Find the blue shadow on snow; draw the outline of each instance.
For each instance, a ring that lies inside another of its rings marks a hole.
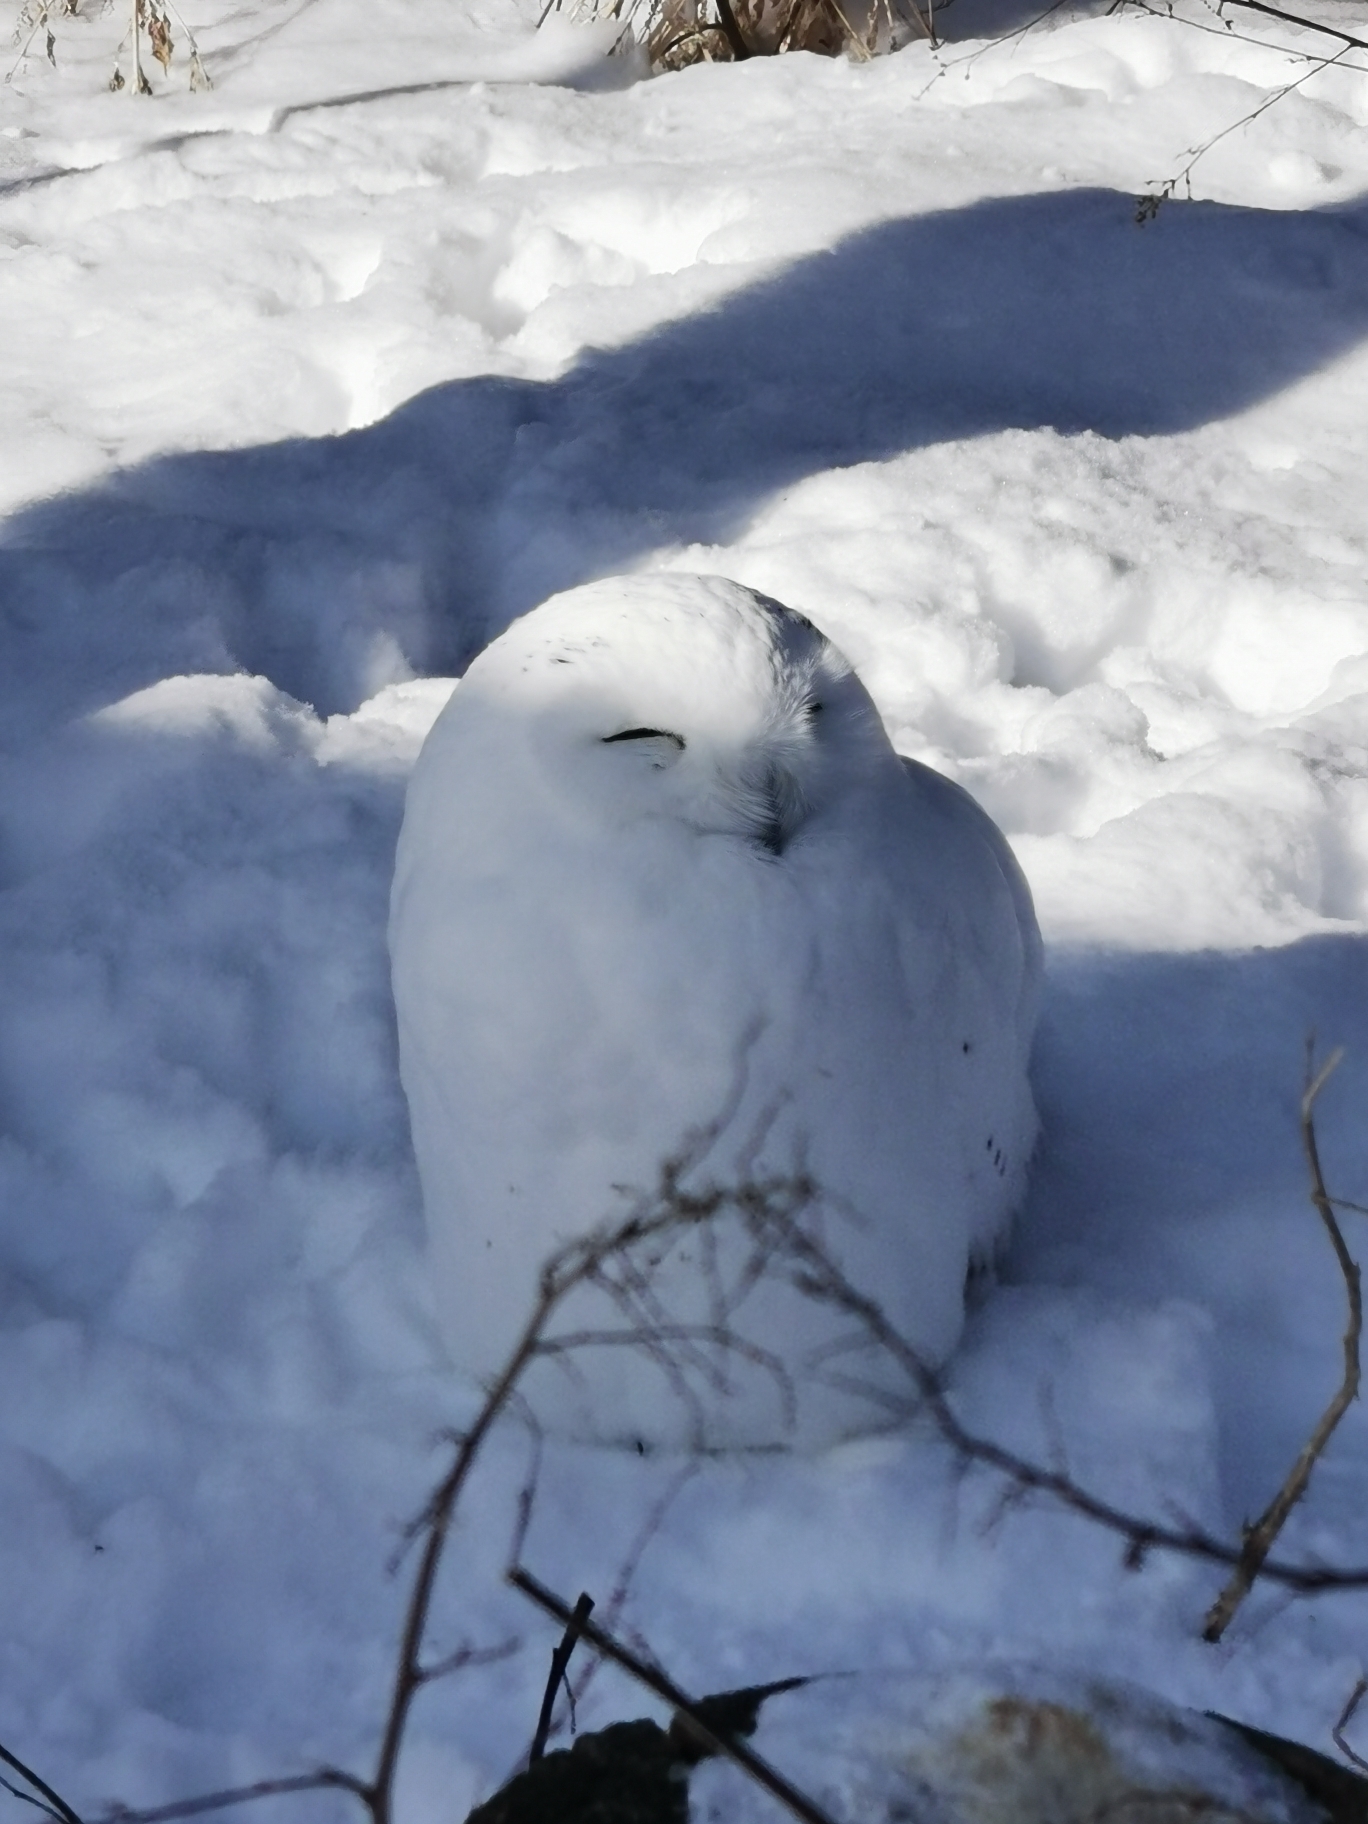
[[[1319,1149],[1330,1193],[1368,1203],[1368,938],[1331,934],[1245,952],[1136,953],[1060,950],[1052,953],[1033,1073],[1043,1126],[1026,1209],[1019,1222],[1007,1276],[1021,1284],[1082,1287],[1133,1308],[1175,1299],[1205,1309],[1213,1319],[1208,1346],[1230,1520],[1263,1510],[1340,1378],[1345,1286],[1313,1204],[1299,1126],[1307,1037],[1315,1033],[1318,1063],[1340,1046],[1346,1055],[1315,1106]],[[1358,1410],[1330,1455],[1363,1450],[1366,1420]],[[1361,1256],[1363,1218],[1345,1212],[1346,1233]]]
[[[656,547],[733,537],[767,497],[815,472],[987,433],[1043,427],[1115,438],[1180,432],[1240,411],[1346,353],[1368,333],[1368,203],[1313,213],[1174,203],[1140,229],[1129,196],[1079,190],[1005,199],[884,223],[619,349],[589,351],[560,379],[547,384],[486,377],[436,385],[363,431],[229,452],[169,455],[14,517],[0,540],[0,667],[12,735],[44,713],[73,714],[177,671],[248,669],[327,713],[353,708],[374,685],[376,639],[391,640],[418,672],[455,672],[511,618],[554,590],[637,563]],[[34,672],[67,696],[34,702]]]

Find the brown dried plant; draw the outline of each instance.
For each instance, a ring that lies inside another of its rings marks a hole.
[[[153,92],[144,60],[145,52],[169,76],[176,45],[171,32],[173,16],[188,48],[188,83],[193,92],[213,87],[202,60],[194,35],[171,0],[128,0],[128,24],[122,41],[116,48],[108,88],[115,93],[129,87],[135,95],[150,96]],[[59,41],[55,27],[63,20],[82,17],[82,0],[24,0],[11,39],[17,53],[3,80],[9,85],[38,46],[54,69],[58,64]],[[130,67],[128,77],[124,72],[125,53]]]

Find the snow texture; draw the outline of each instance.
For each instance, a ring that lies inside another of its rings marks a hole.
[[[54,15],[55,70],[37,45],[0,93],[0,1575],[0,1739],[86,1814],[334,1761],[367,1772],[386,1698],[406,1574],[385,1569],[479,1399],[442,1344],[397,1056],[384,929],[406,778],[457,674],[516,618],[555,592],[618,573],[725,574],[811,618],[856,667],[894,746],[966,787],[1006,834],[1029,880],[1047,949],[1034,1082],[1042,1139],[1001,1285],[969,1318],[947,1384],[965,1421],[1149,1515],[1188,1514],[1232,1538],[1277,1486],[1338,1379],[1345,1293],[1308,1199],[1296,1122],[1306,1036],[1348,1049],[1318,1108],[1331,1188],[1368,1204],[1368,59],[1307,62],[1335,41],[1255,16],[1060,13],[1032,29],[1019,0],[955,0],[944,43],[861,64],[798,56],[643,80],[593,32],[539,34],[521,0],[180,0],[216,88],[188,94],[180,55],[150,102],[105,91],[123,15]],[[1136,1683],[1324,1747],[1362,1666],[1368,1596],[1293,1603],[1261,1586],[1218,1651],[1197,1637],[1217,1576],[1156,1553],[1130,1574],[1113,1539],[1043,1504],[1003,1511],[998,1487],[916,1428],[811,1454],[678,1459],[547,1442],[524,1554],[545,1581],[610,1601],[654,1516],[618,1619],[694,1691],[832,1669],[921,1671],[1004,1656]],[[526,1753],[553,1631],[500,1582],[530,1445],[511,1420],[467,1493],[436,1602],[431,1653],[517,1641],[508,1659],[434,1683],[416,1703],[397,1796],[401,1824],[458,1818]],[[1351,1410],[1281,1546],[1286,1557],[1368,1563],[1368,1418]],[[579,1703],[582,1727],[640,1712],[642,1697],[605,1671]],[[1210,141],[1182,195],[1138,227],[1134,200]],[[269,1822],[356,1819],[338,1792],[273,1802]]]
[[[1116,1681],[1082,1680],[1039,1665],[950,1666],[930,1672],[832,1676],[766,1700],[755,1745],[772,1764],[782,1764],[831,1817],[878,1824],[1087,1824],[1099,1818],[1185,1824],[1197,1816],[1265,1824],[1312,1824],[1324,1815],[1303,1791],[1216,1719],[1184,1710]],[[760,1824],[773,1815],[773,1800],[729,1765],[708,1762],[691,1778],[691,1812],[700,1824]]]
[[[941,1362],[959,1338],[968,1268],[989,1261],[1021,1199],[1037,1125],[1026,1074],[1039,997],[1040,943],[1028,891],[1001,835],[962,788],[895,754],[868,694],[825,636],[782,606],[723,579],[667,574],[606,580],[558,596],[517,622],[475,660],[432,730],[412,774],[399,842],[390,930],[402,1076],[412,1119],[440,1310],[455,1362],[491,1378],[517,1342],[540,1265],[569,1240],[625,1218],[633,1191],[648,1197],[666,1160],[691,1158],[683,1188],[811,1174],[820,1192],[803,1219],[857,1287],[878,1288],[887,1315],[929,1362]],[[906,1373],[840,1314],[785,1286],[772,1251],[731,1220],[677,1237],[628,1311],[589,1287],[556,1313],[555,1333],[732,1330],[766,1365],[708,1341],[665,1362],[613,1343],[540,1364],[521,1389],[542,1423],[587,1439],[676,1444],[825,1442],[886,1420],[888,1407],[827,1385],[820,1364],[905,1401]],[[699,1352],[719,1385],[690,1372],[688,1403],[674,1384]]]

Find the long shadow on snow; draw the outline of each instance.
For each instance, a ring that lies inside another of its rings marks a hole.
[[[168,456],[15,518],[0,550],[0,666],[12,736],[38,715],[75,712],[177,671],[248,668],[329,713],[363,699],[398,650],[420,671],[454,671],[511,618],[552,590],[625,566],[669,542],[727,540],[773,493],[817,471],[1012,427],[1119,436],[1178,432],[1238,411],[1341,355],[1368,333],[1368,205],[1314,214],[1175,204],[1142,231],[1128,196],[1082,191],[1007,199],[883,224],[623,348],[590,352],[553,384],[482,378],[435,386],[365,431],[232,452]]]

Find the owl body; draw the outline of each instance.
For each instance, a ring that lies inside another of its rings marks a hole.
[[[496,1371],[527,1315],[542,1262],[563,1241],[622,1215],[668,1159],[689,1153],[696,1186],[804,1172],[819,1189],[809,1219],[849,1279],[873,1294],[927,1360],[942,1360],[960,1334],[967,1266],[992,1250],[1021,1194],[1036,1124],[1026,1077],[1040,950],[1027,892],[1001,836],[960,788],[894,754],[869,697],[835,649],[802,618],[724,579],[666,576],[615,579],[565,593],[516,623],[473,664],[429,736],[410,784],[394,884],[390,934],[402,1067],[424,1195],[438,1310],[456,1365],[480,1377]],[[716,1325],[721,1287],[739,1348],[707,1366],[709,1343],[683,1344],[684,1370],[640,1349],[603,1341],[535,1365],[526,1391],[545,1425],[597,1440],[757,1445],[828,1440],[886,1419],[896,1372],[848,1345],[851,1321],[755,1266],[746,1236],[722,1222],[710,1236],[681,1235],[654,1266],[646,1305],[669,1333],[694,1339]],[[582,1288],[558,1317],[562,1332],[603,1334],[624,1321],[604,1292]],[[873,1397],[852,1396],[835,1359],[876,1386]]]

